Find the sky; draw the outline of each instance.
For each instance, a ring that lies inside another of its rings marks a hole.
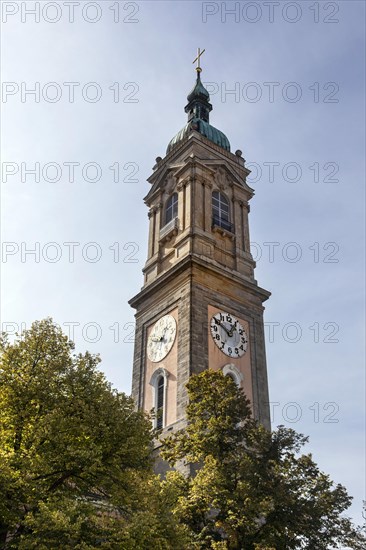
[[[210,123],[228,135],[232,152],[240,148],[252,173],[247,181],[256,191],[251,203],[250,230],[258,284],[273,293],[265,305],[266,348],[273,427],[283,424],[311,437],[306,449],[334,481],[344,484],[355,499],[349,513],[359,523],[365,490],[364,264],[365,106],[365,5],[364,1],[311,2],[85,1],[71,2],[1,2],[1,136],[2,140],[1,213],[1,328],[11,334],[29,327],[33,321],[50,316],[75,340],[79,352],[87,350],[102,355],[101,368],[114,386],[130,394],[132,369],[134,313],[127,302],[143,287],[142,269],[146,259],[148,226],[147,209],[143,200],[149,189],[148,179],[157,156],[164,157],[168,142],[186,123],[184,107],[195,78],[193,61],[198,47],[206,50],[202,57],[202,79],[211,95]]]

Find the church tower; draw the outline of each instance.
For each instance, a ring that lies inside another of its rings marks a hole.
[[[138,407],[148,411],[154,408],[156,413],[155,426],[166,432],[183,427],[187,398],[186,385],[190,376],[209,368],[222,371],[240,385],[251,402],[254,417],[269,429],[270,421],[262,303],[270,296],[269,292],[259,287],[254,277],[255,264],[250,252],[249,221],[249,202],[255,192],[245,182],[250,172],[246,167],[241,151],[231,152],[228,138],[208,122],[212,108],[209,94],[201,82],[200,73],[199,52],[196,83],[188,96],[185,111],[188,116],[188,122],[169,143],[165,158],[158,157],[148,182],[152,185],[145,199],[149,212],[148,258],[143,270],[144,284],[140,292],[129,303],[136,311],[136,327],[132,393]]]

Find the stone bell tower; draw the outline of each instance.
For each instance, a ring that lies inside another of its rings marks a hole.
[[[187,398],[186,385],[190,376],[209,368],[222,371],[242,387],[252,404],[253,414],[265,427],[270,428],[270,420],[262,304],[270,296],[269,292],[259,287],[254,277],[255,264],[250,253],[249,220],[249,202],[255,192],[245,183],[249,172],[241,152],[231,153],[228,138],[208,122],[211,109],[209,94],[201,82],[198,55],[197,78],[185,108],[189,121],[169,143],[165,158],[158,157],[148,182],[152,185],[145,199],[149,212],[148,258],[143,270],[144,284],[140,292],[129,303],[136,311],[136,329],[132,392],[138,407],[150,411],[153,407],[156,411],[155,426],[167,431],[183,426]]]

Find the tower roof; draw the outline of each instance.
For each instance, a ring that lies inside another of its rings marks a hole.
[[[187,98],[188,102],[190,102],[196,99],[201,99],[199,98],[209,101],[210,97],[208,92],[204,86],[203,85],[200,78],[200,72],[198,72],[197,75],[197,79],[195,84],[191,91],[188,95]]]
[[[197,78],[194,86],[187,97],[188,103],[185,108],[185,111],[188,115],[188,122],[170,141],[167,148],[167,153],[171,151],[174,147],[187,138],[192,131],[198,132],[214,143],[230,152],[230,144],[228,139],[224,133],[209,124],[209,114],[212,109],[212,106],[209,101],[210,99],[209,93],[202,83],[200,76],[202,70],[199,65],[197,68]]]
[[[186,124],[170,141],[167,148],[167,153],[171,151],[173,147],[183,141],[193,130],[198,131],[202,135],[217,145],[230,152],[230,144],[228,139],[224,133],[219,130],[203,120],[199,118],[194,118]]]

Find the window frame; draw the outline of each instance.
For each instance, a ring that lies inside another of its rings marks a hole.
[[[226,376],[230,376],[234,381],[238,388],[242,388],[243,377],[242,373],[239,370],[234,364],[226,364],[222,369],[223,375]]]
[[[176,218],[178,217],[178,207],[179,199],[178,194],[179,193],[175,192],[170,195],[165,204],[164,213],[164,226],[168,225],[171,222]],[[168,213],[171,209],[171,216],[168,220]]]
[[[155,412],[155,416],[153,419],[153,424],[154,428],[159,429],[163,429],[166,427],[167,407],[167,391],[169,372],[165,369],[161,367],[154,371],[152,375],[150,380],[150,384],[152,387],[152,397],[153,407]],[[162,388],[163,388],[163,402],[162,406],[158,408],[159,400],[159,383],[162,378],[164,380]],[[158,413],[160,409],[162,411],[160,419],[158,417]],[[161,417],[161,423],[159,422]]]
[[[233,226],[231,220],[230,202],[227,196],[219,190],[212,191],[212,225],[220,227],[228,231],[233,232]]]

